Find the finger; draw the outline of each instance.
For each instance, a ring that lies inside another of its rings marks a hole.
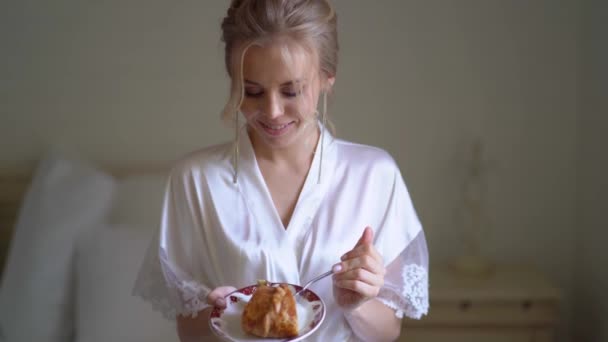
[[[361,281],[355,280],[341,280],[335,282],[335,285],[340,288],[345,289],[351,290],[360,294],[363,296],[370,298],[375,298],[378,294],[380,288],[375,286],[370,285]]]
[[[333,275],[333,281],[336,282],[347,280],[355,280],[363,282],[371,286],[380,287],[384,286],[384,279],[383,275],[375,274],[361,268],[350,270],[350,271],[339,274]]]
[[[226,302],[224,298],[229,294],[237,290],[236,288],[231,286],[222,286],[214,289],[207,297],[207,304],[212,305],[222,308],[226,308]]]
[[[366,244],[357,247],[341,256],[341,260],[344,261],[355,258],[360,257],[364,255],[369,255],[371,256],[380,263],[383,264],[383,259],[373,244]]]
[[[364,229],[363,233],[357,243],[355,247],[366,244],[371,244],[373,241],[373,230],[371,229],[372,228],[368,226]]]
[[[333,272],[337,274],[346,272],[358,268],[362,268],[371,272],[375,274],[384,276],[386,272],[383,264],[371,256],[366,254],[359,257],[347,260],[335,265],[340,267],[340,272]]]

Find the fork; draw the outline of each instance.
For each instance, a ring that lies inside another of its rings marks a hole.
[[[333,274],[333,270],[330,270],[314,278],[308,282],[298,291],[293,295],[298,297],[299,298],[303,296],[299,295],[304,292],[309,286],[318,281],[324,278]]]

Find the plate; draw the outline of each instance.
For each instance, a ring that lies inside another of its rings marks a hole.
[[[241,327],[241,317],[244,307],[258,287],[258,285],[251,285],[235,291],[226,297],[227,307],[224,309],[214,308],[211,314],[209,322],[211,329],[215,334],[226,341],[239,342],[249,341],[262,342],[267,342],[288,341],[293,342],[302,340],[312,334],[322,323],[325,317],[325,305],[322,299],[316,294],[308,289],[302,293],[304,301],[297,302],[297,309],[299,333],[297,337],[286,339],[278,339],[262,338],[250,335],[244,332]],[[299,285],[287,284],[293,294],[303,288]],[[278,286],[280,283],[267,283],[271,286]]]

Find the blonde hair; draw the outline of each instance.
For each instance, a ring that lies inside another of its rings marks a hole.
[[[232,80],[230,97],[222,114],[223,121],[232,122],[237,116],[244,94],[242,70],[244,55],[250,45],[261,44],[285,37],[292,41],[304,43],[306,47],[312,50],[317,58],[321,74],[326,78],[335,76],[337,71],[338,57],[337,16],[330,3],[326,0],[232,0],[226,16],[221,23],[222,35],[222,40],[225,44],[225,63],[227,71]]]

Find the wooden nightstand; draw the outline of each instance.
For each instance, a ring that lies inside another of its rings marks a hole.
[[[560,291],[546,280],[542,275],[530,267],[501,265],[495,268],[494,273],[484,278],[468,277],[457,274],[445,266],[431,266],[430,285],[430,314],[419,321],[404,318],[400,342],[437,342],[441,341],[460,342],[546,342],[553,341],[553,333],[558,316]]]

